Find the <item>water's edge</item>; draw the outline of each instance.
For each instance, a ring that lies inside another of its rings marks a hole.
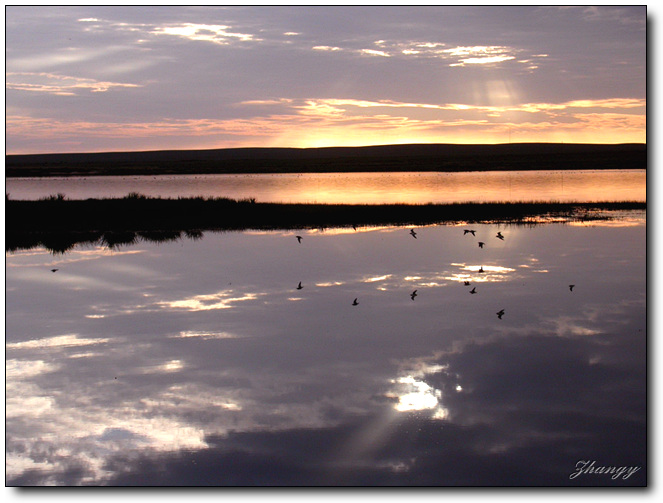
[[[619,212],[646,210],[646,202],[596,202],[556,203],[540,202],[518,203],[466,203],[417,205],[401,204],[364,205],[320,204],[291,204],[257,203],[253,200],[209,199],[200,198],[178,199],[156,199],[136,195],[122,199],[72,200],[57,197],[36,201],[6,201],[6,251],[44,246],[53,252],[64,252],[79,243],[99,242],[111,248],[117,245],[134,243],[138,239],[157,241],[169,241],[184,237],[198,238],[204,230],[223,231],[332,228],[389,225],[428,225],[453,222],[487,223],[496,222],[534,225],[538,223],[604,220],[618,218]]]

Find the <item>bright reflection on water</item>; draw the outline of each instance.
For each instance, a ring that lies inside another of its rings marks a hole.
[[[434,173],[358,173],[288,174],[141,176],[70,177],[66,178],[10,178],[6,180],[6,190],[13,199],[37,199],[61,192],[71,199],[122,197],[133,191],[155,197],[226,197],[235,199],[254,198],[260,202],[317,203],[438,203],[465,201],[617,201],[625,200],[646,201],[646,170],[581,170],[575,171],[517,171]]]
[[[646,483],[646,297],[644,212],[624,221],[586,226],[551,224],[533,226],[472,225],[476,238],[454,225],[421,227],[413,240],[408,227],[304,232],[301,245],[293,232],[205,233],[203,239],[156,244],[148,243],[112,250],[86,246],[56,257],[41,248],[6,255],[6,468],[8,485],[80,484],[215,485],[642,485]],[[568,479],[580,460],[595,460],[597,465],[641,467],[627,480],[594,473]]]

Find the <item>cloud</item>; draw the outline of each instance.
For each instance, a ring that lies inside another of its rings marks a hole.
[[[182,309],[190,311],[201,311],[233,308],[235,303],[250,300],[256,300],[261,294],[247,293],[241,296],[231,297],[232,290],[225,290],[212,294],[206,294],[191,296],[193,297],[172,301],[160,301],[156,305],[168,309]]]
[[[391,57],[391,55],[384,51],[380,51],[371,49],[363,49],[359,51],[362,54],[371,56],[390,57]]]
[[[494,56],[490,57],[478,57],[472,58],[460,59],[459,63],[452,64],[449,66],[462,66],[470,64],[489,64],[498,63],[514,59],[516,58],[513,56]],[[534,66],[530,68],[535,68]]]
[[[612,98],[610,99],[586,100],[575,100],[564,103],[563,106],[569,108],[629,108],[646,107],[646,99],[622,98]]]
[[[85,26],[84,30],[88,32],[130,32],[139,33],[146,37],[150,35],[159,36],[170,36],[182,38],[194,41],[205,41],[225,46],[235,39],[244,42],[261,40],[252,34],[233,31],[232,27],[228,25],[200,23],[167,23],[161,24],[153,22],[117,22],[109,19],[89,18],[80,18],[77,22],[90,23],[96,23],[89,26]],[[290,32],[283,35],[290,36],[297,35],[297,33]],[[146,38],[140,41],[147,42]]]
[[[229,31],[230,27],[225,25],[215,25],[188,23],[179,24],[157,27],[151,30],[151,33],[155,35],[167,35],[179,37],[194,41],[205,41],[223,45],[229,44],[231,40],[235,39],[243,42],[254,41],[261,41],[252,34],[240,33]]]
[[[640,27],[640,29],[646,29],[646,19],[642,12],[635,11],[631,8],[627,8],[616,6],[590,6],[582,7],[578,6],[582,11],[582,16],[584,20],[591,22],[599,22],[603,23],[610,22],[615,22],[622,25]],[[642,9],[646,9],[646,6],[638,6]]]
[[[137,84],[102,81],[89,78],[78,77],[42,72],[38,73],[32,72],[7,72],[6,89],[10,90],[45,93],[62,96],[73,96],[81,94],[81,92],[106,92],[112,89],[119,88],[137,88],[142,86]]]
[[[16,343],[9,343],[5,345],[8,350],[21,349],[48,349],[73,347],[103,344],[109,342],[110,339],[104,338],[97,338],[93,339],[81,337],[76,334],[70,334],[66,335],[58,336],[30,340]]]
[[[333,46],[329,46],[320,45],[312,47],[313,50],[322,51],[341,51],[343,50],[339,47]]]
[[[516,54],[521,53],[522,50],[506,46],[458,46],[450,48],[446,48],[448,44],[441,42],[407,42],[379,40],[374,43],[379,46],[381,50],[369,49],[363,49],[356,51],[363,55],[371,55],[375,56],[426,59],[432,58],[450,61],[449,66],[453,67],[458,66],[502,63],[516,58]],[[342,50],[338,46],[335,50]],[[538,58],[534,55],[529,58]]]
[[[374,42],[380,49],[365,48],[361,49],[355,49],[350,46],[343,48],[338,46],[320,45],[313,46],[312,50],[323,51],[341,51],[351,54],[357,54],[367,56],[378,56],[388,58],[415,59],[428,59],[433,58],[448,61],[450,67],[470,65],[486,65],[500,63],[516,59],[516,54],[521,53],[521,50],[506,46],[458,46],[451,48],[446,48],[448,44],[441,42],[407,42],[380,40]],[[524,63],[529,63],[540,56],[532,55]],[[537,65],[531,65],[530,69],[534,69]]]
[[[333,111],[333,116],[344,110],[338,107],[377,108],[417,109],[468,112],[473,111],[491,113],[521,112],[534,113],[561,111],[576,108],[585,108],[608,109],[622,108],[626,109],[635,108],[644,108],[647,100],[641,99],[622,99],[578,100],[561,103],[528,103],[500,106],[490,106],[467,104],[451,103],[437,104],[429,103],[401,102],[390,100],[381,100],[377,101],[350,99],[329,98],[327,99],[309,99],[304,108],[309,114],[313,111],[320,111],[326,115],[330,115],[328,111]],[[285,103],[281,99],[278,103]],[[287,103],[293,103],[292,99]]]
[[[485,65],[499,63],[512,60],[516,58],[514,54],[522,51],[504,46],[459,46],[443,50],[438,52],[454,58],[458,58],[457,62],[449,64],[450,66],[481,65]]]

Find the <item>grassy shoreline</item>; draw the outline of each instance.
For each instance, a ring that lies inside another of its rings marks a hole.
[[[149,198],[136,193],[122,198],[75,200],[68,200],[62,196],[53,196],[38,201],[6,200],[6,250],[11,251],[43,245],[54,251],[65,251],[80,242],[100,242],[110,247],[120,244],[130,244],[139,237],[156,241],[200,236],[203,231],[236,231],[252,229],[270,230],[389,225],[426,225],[454,222],[473,222],[532,223],[543,218],[571,221],[603,220],[609,218],[604,212],[631,210],[646,210],[646,202],[563,202],[408,204],[300,204],[258,203],[251,199],[239,200],[200,197],[175,199]]]

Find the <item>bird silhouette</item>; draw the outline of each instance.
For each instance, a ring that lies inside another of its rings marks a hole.
[[[478,246],[481,248],[483,248],[485,244],[484,242],[478,242]]]
[[[301,243],[302,240],[302,236],[297,235],[296,237],[299,243]]]
[[[358,300],[359,299],[355,298],[352,304],[354,306],[358,305]]]
[[[301,282],[300,281],[297,287],[298,290],[302,289],[303,287]]]
[[[479,267],[481,268],[477,271],[480,273],[484,273],[484,270],[482,266]]]
[[[476,287],[472,287],[474,288],[468,293],[472,294],[476,294],[477,293],[476,291]]]
[[[54,268],[56,269],[51,269],[51,272],[55,273],[55,272],[59,270],[60,269]]]
[[[502,317],[505,313],[504,309],[502,309],[496,313],[499,319],[502,319]]]
[[[410,296],[413,301],[414,301],[414,300],[417,295],[417,290],[415,289],[411,294]]]
[[[570,292],[571,291],[573,291],[573,289],[575,286],[576,285],[573,284],[569,285]]]
[[[411,228],[410,233],[416,240],[417,238],[416,233],[413,228],[412,230]]]
[[[465,229],[464,231],[464,235],[469,234],[467,233],[471,233],[474,237],[476,231],[474,230],[469,229]]]
[[[501,240],[504,240],[504,237],[501,232],[498,231],[496,235],[497,238]]]
[[[470,281],[464,281],[464,285],[467,286],[471,285],[470,284]]]

